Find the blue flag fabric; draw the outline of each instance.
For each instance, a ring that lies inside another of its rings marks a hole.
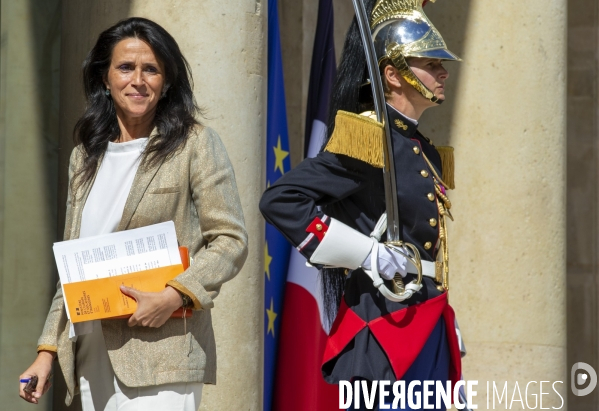
[[[320,370],[330,324],[321,322],[323,318],[319,282],[319,272],[314,268],[305,267],[306,260],[297,250],[291,249],[283,309],[277,360],[275,390],[272,405],[272,411],[314,411],[338,409],[338,390],[336,385],[330,385],[325,382]],[[325,137],[330,97],[336,73],[333,25],[333,9],[332,0],[320,0],[319,5],[317,25],[312,58],[307,108],[305,145],[307,157],[314,157],[319,150]]]
[[[280,39],[277,5],[277,0],[268,0],[268,71],[267,110],[266,183],[268,187],[290,169],[289,145]],[[270,411],[272,406],[273,389],[278,341],[284,288],[287,274],[290,245],[282,235],[271,225],[266,224],[264,253],[265,289],[264,364],[264,411]]]

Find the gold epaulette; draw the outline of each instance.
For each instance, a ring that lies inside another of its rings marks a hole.
[[[336,116],[334,130],[324,150],[331,153],[344,155],[367,163],[377,168],[384,168],[384,157],[383,142],[385,137],[383,124],[376,121],[372,112],[365,112],[360,115],[353,113],[339,110]],[[443,173],[442,178],[449,189],[455,189],[454,176],[454,147],[435,147],[440,155]]]
[[[340,110],[336,116],[334,130],[325,148],[325,151],[337,154],[345,155],[367,163],[375,167],[380,168],[384,168],[384,162],[383,139],[385,138],[384,125],[371,118],[368,112],[361,115]]]
[[[454,175],[455,171],[454,152],[454,148],[449,146],[441,146],[436,148],[441,158],[442,172],[442,177],[445,184],[451,189],[455,189]]]

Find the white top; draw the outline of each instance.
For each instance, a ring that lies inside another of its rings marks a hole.
[[[92,187],[83,209],[80,231],[80,238],[103,234],[111,233],[115,231],[119,224],[123,213],[125,204],[141,159],[141,155],[147,143],[148,138],[139,138],[131,141],[120,143],[114,143],[110,142],[104,156]]]
[[[147,143],[148,138],[139,138],[132,141],[121,143],[114,143],[110,142],[104,156],[94,182],[83,209],[80,230],[80,238],[115,232],[121,220],[125,204],[141,159],[141,155]],[[101,331],[98,320],[71,324],[69,335],[70,341],[76,341],[78,336],[92,333],[94,329]],[[79,354],[75,357],[79,362]]]

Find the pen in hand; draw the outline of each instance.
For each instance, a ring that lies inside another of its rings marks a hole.
[[[30,378],[28,378],[20,379],[20,383],[26,383],[26,385],[23,390],[25,392],[29,394],[31,394],[36,391],[38,381],[38,377],[34,375]]]

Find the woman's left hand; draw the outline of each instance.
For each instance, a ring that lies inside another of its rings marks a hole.
[[[120,290],[126,295],[136,300],[137,304],[137,308],[135,312],[128,320],[128,325],[131,327],[138,325],[157,328],[162,326],[170,317],[173,312],[182,306],[182,299],[180,295],[174,288],[167,286],[163,291],[157,292],[145,292],[121,285]]]

